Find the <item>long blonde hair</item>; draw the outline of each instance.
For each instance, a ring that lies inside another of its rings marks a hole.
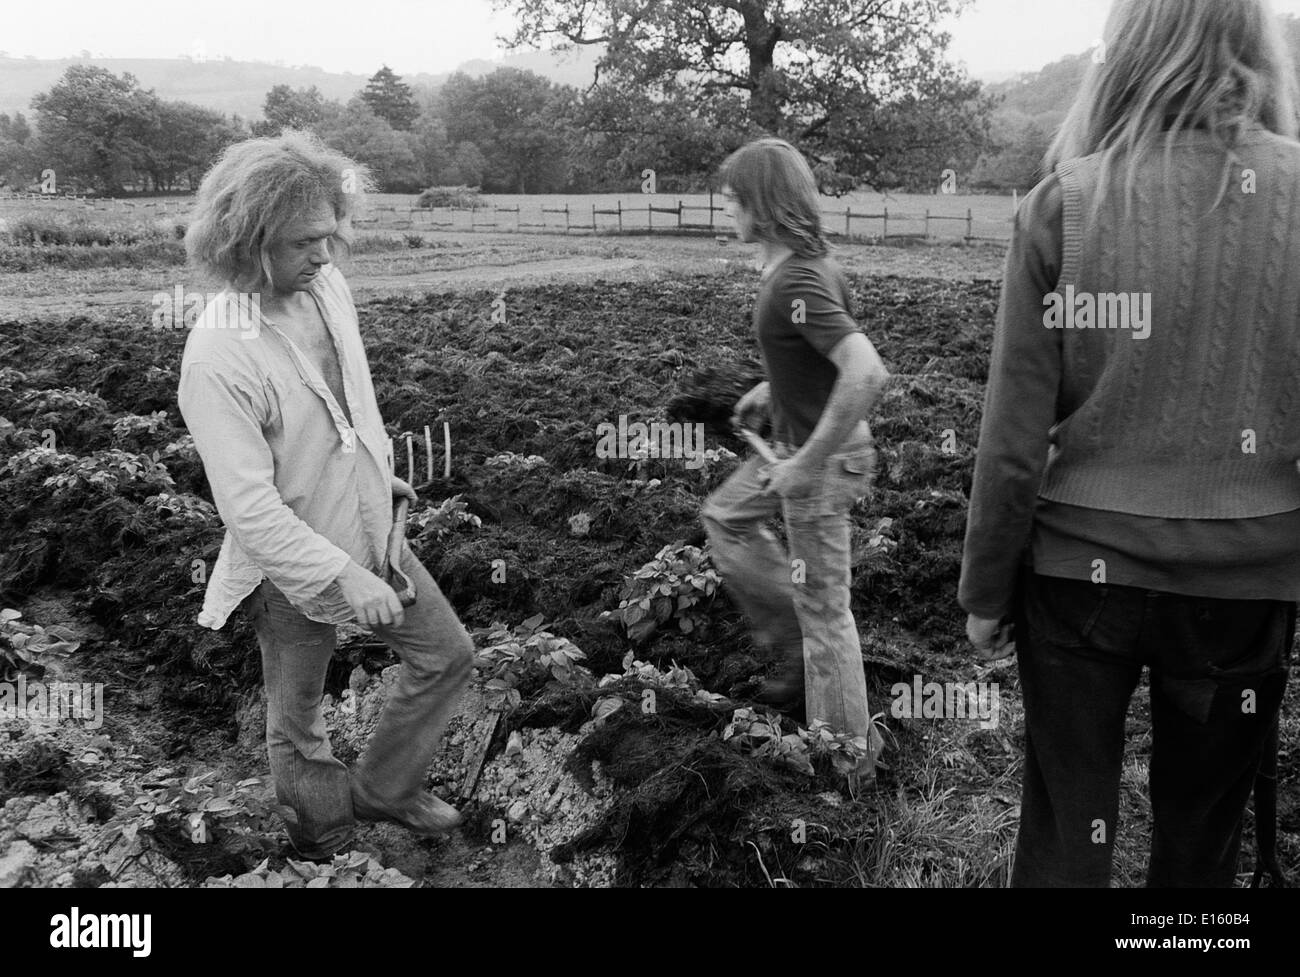
[[[1107,21],[1102,50],[1090,68],[1079,93],[1044,159],[1044,173],[1071,159],[1102,152],[1100,202],[1118,164],[1126,165],[1125,194],[1130,203],[1140,162],[1159,144],[1163,130],[1166,173],[1172,165],[1172,145],[1180,130],[1206,129],[1224,153],[1224,183],[1214,207],[1222,198],[1234,159],[1234,148],[1247,130],[1258,125],[1289,139],[1297,138],[1297,80],[1294,62],[1268,0],[1115,0]]]

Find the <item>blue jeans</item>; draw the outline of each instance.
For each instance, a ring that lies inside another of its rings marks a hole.
[[[869,491],[876,468],[875,450],[869,442],[852,442],[825,460],[809,496],[785,499],[765,493],[759,476],[767,463],[751,456],[706,501],[701,511],[715,563],[730,594],[751,623],[756,643],[762,648],[793,659],[803,658],[807,720],[823,720],[836,730],[870,738],[870,717],[859,636],[850,605],[851,563],[851,510],[855,502]],[[777,513],[783,513],[789,545],[788,552],[766,523]],[[778,445],[778,456],[789,457],[794,449]]]
[[[424,776],[471,674],[474,644],[435,582],[406,546],[401,566],[417,587],[417,602],[406,609],[402,627],[377,626],[374,631],[402,659],[398,678],[364,754],[353,774],[332,753],[321,708],[327,666],[336,646],[336,627],[308,619],[267,579],[245,602],[260,643],[267,698],[267,747],[277,800],[294,813],[286,815],[289,838],[299,853],[307,857],[325,857],[350,844],[354,830],[351,777],[361,780],[370,796],[385,807],[397,810],[410,803],[423,788]]]
[[[1234,882],[1244,814],[1265,743],[1276,720],[1287,680],[1287,662],[1296,626],[1296,605],[1282,602],[1210,599],[1028,574],[1022,575],[1015,608],[1016,644],[1026,717],[1025,766],[1020,824],[1012,882],[1015,887],[1108,887],[1117,825],[1127,706],[1144,668],[1149,668],[1152,733],[1149,783],[1154,822],[1146,885],[1153,887],[1227,887]]]

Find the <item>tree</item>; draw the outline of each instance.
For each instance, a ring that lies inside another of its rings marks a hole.
[[[415,139],[410,134],[394,130],[386,120],[376,115],[361,97],[354,97],[343,110],[338,120],[321,134],[327,144],[368,167],[380,188],[386,192],[414,192],[420,190],[420,172],[413,149]]]
[[[159,101],[152,91],[143,91],[129,72],[119,77],[98,66],[77,64],[68,67],[59,81],[47,92],[36,95],[31,102],[36,111],[41,168],[54,168],[59,180],[83,179],[106,191],[118,191],[148,164],[150,142],[159,128]]]
[[[316,86],[296,90],[285,84],[273,86],[267,95],[263,106],[264,122],[254,123],[253,134],[257,136],[267,136],[278,135],[283,129],[301,129],[316,132],[339,113],[340,108],[336,102],[327,102]]]
[[[985,142],[991,104],[978,85],[945,60],[949,37],[939,26],[943,19],[964,9],[971,0],[678,0],[669,4],[642,0],[494,0],[496,7],[512,9],[517,27],[508,43],[517,47],[556,40],[561,50],[575,45],[604,44],[593,88],[611,87],[626,97],[638,94],[693,106],[703,120],[730,125],[735,95],[744,100],[746,136],[768,133],[790,139],[830,173],[874,184],[930,178],[937,161],[974,156]]]
[[[460,185],[482,187],[487,161],[477,145],[471,142],[464,142],[454,146],[451,165],[443,174],[439,183],[445,185]]]
[[[160,102],[160,124],[158,134],[150,143],[146,167],[155,190],[166,191],[180,189],[182,184],[193,190],[221,150],[244,136],[242,126],[225,118],[221,113],[192,104],[178,101]]]
[[[12,120],[6,113],[0,113],[0,139],[11,140],[20,144],[26,144],[32,135],[30,126],[21,112],[16,112]]]
[[[603,86],[587,94],[581,106],[577,133],[570,156],[570,173],[586,190],[639,188],[644,170],[654,170],[658,192],[696,192],[708,187],[725,157],[746,138],[748,114],[743,100],[733,95],[718,99],[709,118],[703,116],[684,100],[655,98],[644,92],[625,94]]]
[[[431,107],[425,107],[415,122],[411,133],[416,161],[422,187],[444,185],[451,181],[445,180],[445,175],[452,165],[452,148],[443,119]]]
[[[39,172],[31,130],[22,114],[17,112],[12,120],[7,114],[0,113],[0,186],[7,185],[24,187],[35,179]]]
[[[574,91],[555,85],[536,73],[503,67],[478,80],[458,72],[445,83],[441,95],[447,138],[453,143],[471,143],[477,147],[487,165],[482,174],[484,190],[517,193],[554,192],[565,188],[567,151],[570,143],[569,122]]]
[[[1011,115],[999,120],[998,131],[994,136],[994,148],[981,157],[971,172],[970,181],[973,188],[1006,192],[1015,189],[1026,191],[1036,185],[1043,176],[1041,167],[1052,136],[1033,120],[1018,119]]]
[[[375,115],[387,121],[393,129],[404,131],[409,130],[419,114],[411,89],[386,64],[371,77],[360,96]]]

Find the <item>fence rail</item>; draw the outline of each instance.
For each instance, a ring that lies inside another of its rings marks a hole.
[[[589,205],[540,206],[536,209],[487,203],[474,207],[428,207],[379,205],[366,216],[353,220],[358,227],[373,230],[415,231],[441,229],[560,233],[641,233],[716,234],[730,229],[714,216],[725,211],[710,193],[708,204],[687,203],[679,198],[674,206],[648,200],[645,206],[625,206],[621,199],[612,206],[589,204],[590,222],[585,221]],[[976,224],[1006,226],[1015,219],[976,218],[972,207],[962,214],[902,212],[885,207],[878,211],[854,211],[851,205],[842,210],[822,210],[828,235],[851,240],[930,239],[957,235],[936,235],[935,228],[948,224],[964,225],[961,241],[1006,242],[1011,235],[976,234]],[[0,193],[0,200],[78,202],[87,210],[114,212],[137,211],[169,216],[184,214],[193,199],[173,197],[123,199],[57,194],[17,193]],[[899,230],[910,225],[913,231]]]
[[[715,217],[726,209],[713,203],[712,194],[708,204],[690,204],[678,199],[675,205],[647,202],[645,206],[629,206],[618,200],[613,205],[541,206],[532,211],[518,205],[511,207],[496,206],[411,208],[411,227],[476,229],[487,228],[510,231],[527,231],[609,233],[720,233],[730,228]],[[1012,216],[1002,220],[976,217],[971,207],[962,214],[941,214],[927,210],[915,213],[892,211],[887,207],[878,212],[853,210],[850,205],[843,210],[822,210],[828,234],[837,238],[879,240],[907,238],[934,239],[936,227],[948,221],[964,225],[962,240],[969,242],[986,241],[1007,242]],[[976,233],[976,223],[1008,225],[1008,233],[1000,236]],[[513,220],[480,221],[478,215],[485,211],[498,215],[513,215]],[[358,223],[383,230],[383,222],[373,218]],[[920,226],[920,233],[898,230],[908,224]],[[860,222],[879,222],[878,234]]]
[[[80,203],[85,210],[124,212],[129,210],[148,211],[170,215],[184,214],[192,205],[193,197],[160,197],[114,198],[62,192],[50,194],[6,191],[0,193],[0,201],[40,202],[51,205],[62,203]]]

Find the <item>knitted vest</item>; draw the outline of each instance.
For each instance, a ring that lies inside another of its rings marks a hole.
[[[1300,217],[1300,144],[1254,128],[1242,139],[1222,201],[1210,212],[1222,184],[1224,157],[1204,131],[1179,133],[1166,175],[1163,147],[1151,153],[1139,169],[1130,212],[1125,215],[1125,166],[1114,167],[1111,188],[1099,199],[1100,155],[1068,161],[1057,168],[1063,195],[1063,272],[1042,326],[1061,329],[1063,376],[1041,497],[1061,503],[1146,516],[1197,519],[1252,518],[1300,509]]]

